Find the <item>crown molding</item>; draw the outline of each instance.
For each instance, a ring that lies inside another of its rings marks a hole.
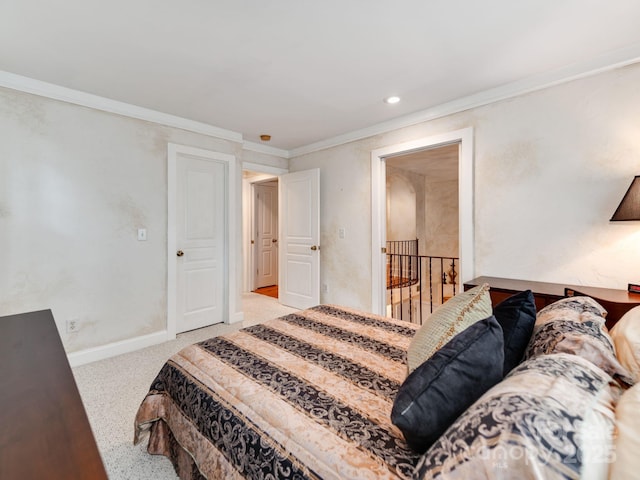
[[[15,90],[103,111],[167,126],[181,129],[209,136],[236,142],[243,142],[243,137],[241,133],[231,131],[181,117],[126,103],[41,81],[0,70],[0,86]]]
[[[245,150],[271,155],[287,159],[290,158],[290,151],[270,146],[248,141],[244,141],[242,147]]]
[[[640,62],[640,43],[628,47],[603,54],[585,62],[578,62],[562,68],[540,74],[461,98],[424,110],[365,128],[357,130],[293,149],[289,151],[290,158],[296,157],[348,143],[439,118],[547,88],[620,68]]]
[[[0,70],[0,87],[16,90],[95,109],[185,130],[205,135],[241,143],[244,150],[271,155],[287,159],[296,157],[396,130],[529,93],[630,65],[640,63],[640,43],[624,48],[604,53],[588,61],[578,62],[565,67],[550,71],[445,103],[408,115],[289,150],[281,149],[243,140],[243,134],[203,123],[114,100],[18,75]]]

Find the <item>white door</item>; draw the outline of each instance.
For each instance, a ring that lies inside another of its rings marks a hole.
[[[278,280],[278,192],[276,183],[270,183],[266,184],[254,184],[254,190],[255,196],[254,200],[256,225],[255,227],[256,237],[256,277],[255,288],[259,288],[269,286],[276,285]]]
[[[279,180],[280,266],[279,299],[283,304],[302,309],[319,304],[320,298],[320,247],[319,243],[320,223],[319,207],[320,203],[320,169],[313,169],[279,176]]]
[[[176,253],[177,257],[176,277],[176,333],[184,332],[223,321],[225,292],[224,275],[226,224],[226,167],[224,162],[191,155],[181,155],[177,157],[176,214]]]

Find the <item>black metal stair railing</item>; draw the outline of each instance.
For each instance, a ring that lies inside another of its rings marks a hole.
[[[391,311],[389,312],[391,317],[416,323],[422,324],[427,312],[430,313],[449,298],[457,293],[457,273],[460,260],[456,257],[449,257],[418,255],[418,240],[407,240],[403,241],[387,241],[387,304]]]
[[[405,287],[416,284],[418,278],[418,265],[417,261],[418,247],[418,239],[414,240],[392,241],[387,241],[387,289]]]

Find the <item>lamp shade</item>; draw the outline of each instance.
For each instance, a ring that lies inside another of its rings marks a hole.
[[[632,182],[613,215],[610,221],[627,221],[640,220],[640,176],[635,176]]]

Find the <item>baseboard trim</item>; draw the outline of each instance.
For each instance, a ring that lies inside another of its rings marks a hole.
[[[165,330],[158,332],[116,342],[100,346],[69,353],[67,355],[69,364],[74,367],[109,358],[119,355],[162,343],[168,340],[168,332]]]
[[[230,317],[228,322],[226,323],[231,324],[242,322],[244,319],[244,312],[237,312],[231,316]]]

